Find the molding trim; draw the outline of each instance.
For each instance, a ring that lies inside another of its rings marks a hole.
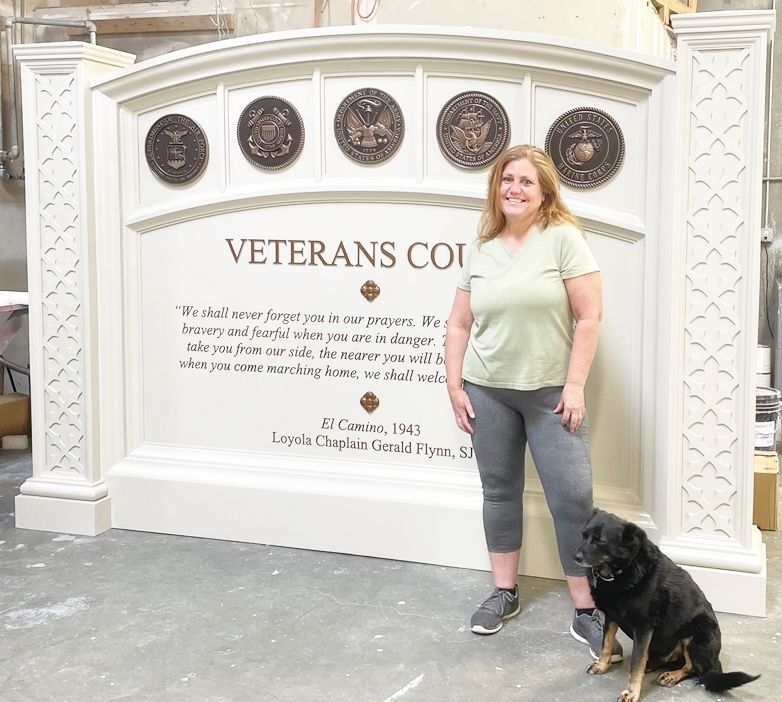
[[[561,37],[461,27],[394,25],[368,25],[349,27],[333,27],[260,34],[190,48],[141,62],[120,76],[103,78],[93,82],[93,86],[120,102],[135,98],[165,85],[178,85],[184,72],[191,82],[220,79],[229,63],[233,74],[255,76],[270,69],[278,72],[283,67],[295,67],[297,71],[310,70],[321,61],[346,60],[346,70],[354,67],[352,60],[360,57],[364,72],[376,64],[381,71],[387,71],[389,61],[395,60],[413,66],[422,58],[471,63],[470,74],[475,74],[474,62],[495,64],[495,69],[506,64],[517,71],[521,65],[571,74],[581,79],[589,77],[624,85],[653,88],[663,76],[674,71],[674,64],[649,55]]]
[[[728,33],[735,36],[746,32],[751,34],[766,33],[769,41],[774,32],[775,22],[775,10],[764,10],[742,11],[727,10],[696,13],[685,13],[672,15],[670,20],[676,37],[682,37],[689,34],[699,34],[703,35],[716,34],[723,38]]]
[[[264,543],[416,561],[455,567],[489,569],[482,528],[482,497],[477,472],[350,461],[262,455],[255,452],[211,450],[145,443],[111,468],[106,477],[111,493],[123,495],[112,507],[112,527],[252,542],[262,538]],[[532,477],[524,498],[525,537],[520,573],[537,577],[562,578],[561,567],[550,555],[556,552],[553,524],[539,483]],[[362,530],[346,529],[345,522],[333,517],[344,509],[361,518]],[[622,516],[641,522],[655,534],[645,512],[624,508]],[[445,529],[451,536],[446,543],[438,536]],[[193,510],[195,504],[209,504],[209,509]],[[310,529],[313,522],[320,524],[317,530]],[[230,512],[231,520],[221,517]]]

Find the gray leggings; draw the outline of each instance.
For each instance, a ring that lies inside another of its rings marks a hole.
[[[512,552],[521,549],[525,449],[528,441],[554,523],[560,560],[565,574],[572,576],[584,576],[587,570],[574,564],[573,556],[582,539],[581,532],[593,509],[592,480],[586,420],[577,432],[571,432],[561,425],[561,415],[552,413],[561,396],[562,387],[546,387],[530,391],[484,387],[465,381],[464,386],[474,410],[472,443],[483,488],[483,521],[488,550],[497,553]]]

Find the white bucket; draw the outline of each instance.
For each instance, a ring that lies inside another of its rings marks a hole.
[[[771,373],[762,373],[758,372],[756,375],[756,387],[769,387],[771,384]]]
[[[771,374],[771,351],[769,346],[763,345],[757,345],[756,372],[758,374]]]
[[[782,394],[779,390],[769,387],[756,387],[755,449],[755,450],[772,451],[776,449],[776,429],[780,411]]]

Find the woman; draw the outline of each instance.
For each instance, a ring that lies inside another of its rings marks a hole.
[[[510,148],[497,159],[489,175],[488,196],[479,227],[479,238],[469,249],[448,322],[445,351],[447,386],[458,428],[470,434],[483,488],[483,521],[495,589],[470,619],[473,633],[495,634],[507,619],[520,613],[517,578],[522,535],[522,502],[525,447],[529,444],[555,525],[559,555],[575,610],[570,634],[588,646],[595,660],[601,649],[603,620],[592,599],[585,571],[572,560],[581,539],[580,531],[593,510],[591,467],[588,448],[584,388],[596,349],[602,312],[601,280],[598,266],[574,218],[561,199],[556,171],[550,158],[539,148],[525,145]],[[622,660],[622,651],[617,641],[611,660]]]

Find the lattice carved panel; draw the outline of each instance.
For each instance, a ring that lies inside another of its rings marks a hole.
[[[748,106],[745,80],[749,49],[722,51],[696,51],[693,57],[693,86],[688,163],[688,184],[685,298],[684,420],[683,503],[683,532],[736,538],[737,477],[734,466],[739,463],[736,453],[740,419],[738,412],[741,335],[741,304],[747,293],[745,264],[741,255],[746,219],[742,194],[745,190]]]
[[[83,336],[80,239],[81,235],[78,196],[77,122],[75,98],[75,74],[36,75],[37,125],[40,249],[43,349],[43,365],[46,471],[82,474],[84,443]]]

